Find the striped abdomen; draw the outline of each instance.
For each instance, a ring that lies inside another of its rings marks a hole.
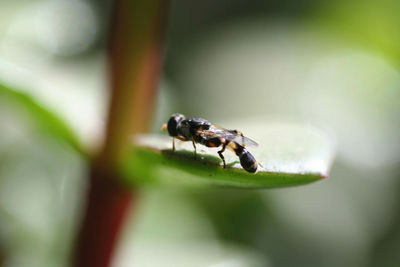
[[[258,165],[257,161],[255,159],[251,153],[243,146],[235,142],[229,142],[228,147],[239,157],[241,166],[247,171],[251,173],[252,173],[256,172]]]
[[[253,156],[245,147],[234,141],[230,141],[223,138],[213,137],[207,139],[200,136],[195,136],[194,139],[196,143],[202,144],[208,147],[217,147],[221,146],[223,147],[221,151],[222,152],[227,148],[236,154],[239,158],[241,166],[247,171],[251,173],[255,173],[258,166],[257,162]],[[222,159],[224,158],[220,155]]]

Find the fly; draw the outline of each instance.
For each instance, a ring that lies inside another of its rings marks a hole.
[[[202,118],[197,118],[193,117],[187,118],[181,114],[172,115],[167,124],[162,125],[162,130],[168,130],[169,135],[173,137],[172,142],[172,148],[175,152],[175,138],[182,141],[191,141],[193,145],[195,155],[196,157],[196,143],[209,147],[223,147],[217,153],[222,160],[224,168],[226,168],[226,164],[225,159],[222,153],[227,149],[230,150],[238,156],[242,167],[248,172],[255,173],[259,164],[252,155],[244,146],[259,146],[256,142],[244,136],[242,132],[235,130],[230,130],[219,127]]]

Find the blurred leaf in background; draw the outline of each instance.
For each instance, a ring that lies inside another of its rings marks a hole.
[[[94,46],[99,28],[93,7],[87,1],[1,1],[0,18],[0,128],[0,241],[3,266],[67,266],[72,244],[75,237],[76,228],[86,186],[88,148],[93,148],[99,138],[98,134],[103,110],[101,99],[103,94],[102,58]]]
[[[393,64],[399,69],[400,55],[400,36],[397,29],[399,28],[400,22],[397,14],[400,7],[400,2],[393,0],[376,1],[368,0],[355,0],[349,1],[321,2],[314,11],[312,18],[311,23],[315,23],[314,18],[320,25],[321,29],[326,29],[339,36],[351,44],[368,49],[372,53],[377,54]]]
[[[46,110],[37,105],[28,97],[5,87],[0,86],[0,130],[1,134],[0,149],[0,227],[2,250],[7,256],[4,262],[4,266],[59,266],[64,264],[67,260],[77,221],[75,219],[81,203],[81,195],[85,186],[86,162],[75,136],[71,132],[63,123]]]

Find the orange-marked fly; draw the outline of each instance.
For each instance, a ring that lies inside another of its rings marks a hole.
[[[242,167],[247,171],[251,173],[255,173],[259,164],[253,156],[244,146],[259,146],[256,142],[244,136],[242,132],[235,130],[230,130],[219,127],[202,118],[191,117],[187,118],[181,114],[172,115],[167,124],[162,125],[162,130],[168,130],[169,135],[173,137],[172,144],[173,151],[175,151],[175,138],[184,141],[192,141],[195,155],[196,155],[196,143],[209,147],[223,147],[217,152],[223,162],[224,168],[226,167],[225,159],[222,153],[223,153],[227,147],[230,150],[238,156]]]

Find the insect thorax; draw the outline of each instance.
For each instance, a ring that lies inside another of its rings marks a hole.
[[[204,119],[200,118],[188,118],[186,119],[181,121],[178,126],[177,128],[178,132],[181,136],[185,138],[190,139],[196,135],[196,131],[200,129],[208,129],[211,125],[211,123]]]

